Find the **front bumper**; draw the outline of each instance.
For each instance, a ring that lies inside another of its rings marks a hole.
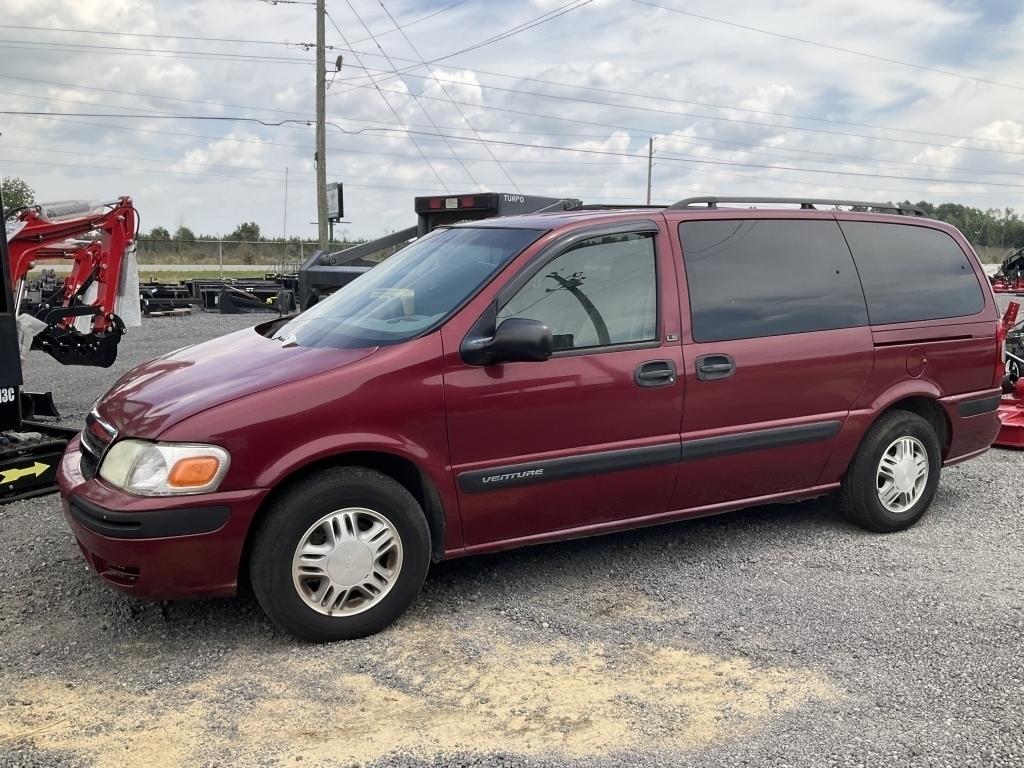
[[[57,473],[64,515],[89,565],[102,579],[119,589],[145,599],[174,599],[235,594],[246,538],[255,515],[269,489],[255,489],[178,497],[138,497],[108,486],[98,478],[86,480],[80,470],[79,439],[75,438],[68,446]]]

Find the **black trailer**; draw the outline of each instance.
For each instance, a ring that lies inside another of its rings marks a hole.
[[[66,445],[77,431],[35,421],[36,417],[59,417],[49,393],[42,395],[23,392],[20,347],[17,326],[17,317],[5,230],[0,239],[0,503],[56,491],[54,481],[58,465]],[[4,205],[0,197],[0,211]]]
[[[1024,247],[1017,250],[1004,259],[997,273],[1009,279],[1014,279],[1020,277],[1024,272]]]
[[[418,218],[415,225],[380,238],[332,253],[317,250],[300,266],[298,278],[298,295],[300,307],[305,310],[375,266],[367,257],[408,242],[424,235],[440,226],[501,216],[569,210],[580,207],[583,203],[578,199],[546,197],[499,193],[468,193],[464,194],[415,197],[414,210]]]

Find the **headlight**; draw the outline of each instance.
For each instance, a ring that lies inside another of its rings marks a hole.
[[[160,496],[205,493],[215,491],[226,473],[231,459],[228,452],[217,446],[197,444],[157,443],[127,439],[116,443],[106,452],[98,473],[109,484],[135,494],[150,496]]]

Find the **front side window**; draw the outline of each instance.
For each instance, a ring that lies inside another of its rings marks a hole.
[[[972,315],[984,309],[984,299],[978,279],[965,253],[951,236],[941,231],[923,226],[853,221],[843,221],[841,227],[853,252],[863,285],[872,325],[946,318]]]
[[[580,241],[541,267],[498,312],[498,322],[508,318],[527,318],[545,323],[552,331],[555,351],[651,341],[657,339],[656,322],[657,314],[655,252],[653,236],[646,232],[598,236]]]
[[[435,232],[415,242],[274,331],[274,339],[291,340],[299,346],[316,347],[356,348],[396,343],[414,338],[444,321],[500,269],[541,236],[544,230],[489,227],[458,227]]]
[[[850,251],[835,220],[743,219],[685,221],[679,225],[691,311],[693,339],[698,342],[712,342],[864,326],[868,321],[864,297]]]

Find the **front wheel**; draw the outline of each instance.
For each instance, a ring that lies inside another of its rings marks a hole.
[[[866,434],[843,482],[839,497],[840,506],[850,519],[862,527],[878,532],[891,532],[908,528],[918,521],[931,504],[938,485],[941,466],[941,451],[939,441],[931,424],[918,414],[894,409],[882,415]]]
[[[423,512],[411,494],[392,478],[370,469],[346,467],[326,470],[304,480],[275,501],[256,534],[249,562],[250,578],[257,600],[274,623],[297,637],[318,642],[357,638],[378,632],[399,617],[414,600],[424,580],[430,561],[430,535]]]

